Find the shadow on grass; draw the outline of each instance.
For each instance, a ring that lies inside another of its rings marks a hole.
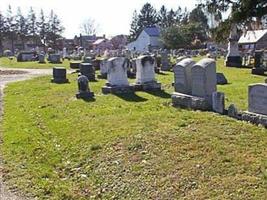
[[[133,102],[143,102],[147,101],[147,99],[139,96],[134,93],[127,93],[123,94],[112,94],[126,101]]]
[[[171,98],[171,94],[168,93],[163,90],[159,91],[146,91],[147,93],[152,95],[155,96],[162,98],[168,99]]]
[[[97,100],[94,98],[82,98],[79,100],[83,100],[85,102],[95,102]]]
[[[168,74],[161,71],[156,74],[160,75],[168,75]]]

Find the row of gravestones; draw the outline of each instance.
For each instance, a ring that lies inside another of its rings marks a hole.
[[[178,63],[174,68],[174,85],[175,91],[172,96],[172,101],[174,106],[184,107],[192,109],[207,110],[212,110],[218,113],[223,114],[227,114],[231,117],[241,120],[249,121],[256,124],[260,124],[267,127],[267,83],[262,83],[249,85],[248,105],[248,111],[244,112],[239,112],[233,104],[229,106],[228,110],[225,110],[225,95],[221,92],[217,92],[216,69],[216,62],[212,59],[204,59],[197,63],[195,63],[192,59],[188,58]]]

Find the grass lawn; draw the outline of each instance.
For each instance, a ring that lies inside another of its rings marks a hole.
[[[104,80],[90,83],[91,90],[95,92],[96,100],[88,102],[74,99],[77,90],[75,74],[69,76],[70,84],[51,84],[49,76],[23,82],[10,84],[5,90],[5,112],[2,125],[3,135],[3,143],[1,147],[5,161],[4,167],[8,184],[14,188],[39,199],[159,199],[266,199],[267,193],[267,130],[248,123],[239,121],[209,112],[201,112],[178,109],[171,106],[171,100],[173,73],[167,73],[156,78],[162,83],[166,92],[156,93],[138,92],[134,95],[102,95],[101,88],[104,84]],[[218,60],[218,71],[224,72],[230,84],[218,87],[218,91],[226,92],[227,104],[234,103],[244,111],[247,107],[247,86],[252,83],[263,82],[264,77],[252,76],[249,69],[239,69],[222,67],[223,60]]]
[[[54,66],[65,67],[69,69],[70,68],[69,63],[71,63],[67,60],[63,60],[65,61],[61,64],[54,64],[47,62],[43,64],[42,63],[38,63],[38,61],[32,62],[17,62],[15,57],[13,60],[8,59],[10,58],[4,57],[0,57],[0,67],[13,68],[18,68],[35,69],[42,69],[53,68]]]

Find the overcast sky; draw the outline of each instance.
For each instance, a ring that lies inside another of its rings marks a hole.
[[[52,9],[57,13],[62,21],[65,28],[65,31],[63,35],[69,38],[73,38],[75,34],[80,34],[80,25],[84,19],[89,18],[93,18],[99,25],[99,34],[105,34],[109,36],[113,36],[119,34],[128,34],[133,13],[135,9],[139,11],[143,5],[147,2],[151,3],[157,10],[164,4],[168,9],[172,8],[176,10],[180,5],[183,9],[185,6],[189,10],[193,9],[198,0],[0,0],[0,8],[4,13],[10,4],[15,13],[19,5],[25,15],[31,6],[36,10],[38,10],[38,15],[40,9],[43,8],[46,13]]]

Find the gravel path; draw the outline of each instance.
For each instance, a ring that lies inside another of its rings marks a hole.
[[[46,75],[51,75],[52,73],[52,69],[11,69],[1,68],[0,66],[0,122],[2,117],[3,111],[3,89],[7,83],[18,81],[26,80],[34,77]],[[9,191],[7,187],[5,187],[3,180],[3,160],[0,154],[0,200],[25,200],[25,198],[20,197],[16,195]],[[1,144],[3,142],[2,137],[0,131],[0,140]]]

